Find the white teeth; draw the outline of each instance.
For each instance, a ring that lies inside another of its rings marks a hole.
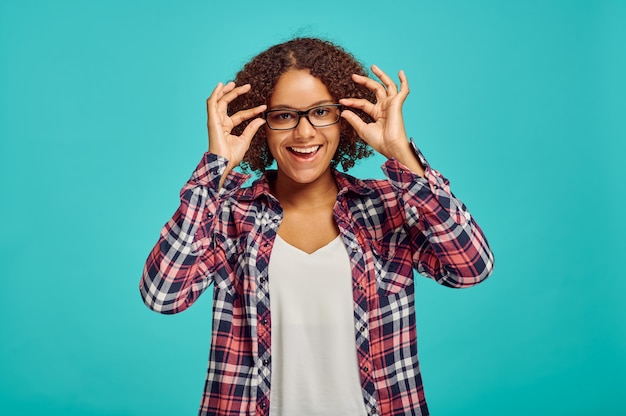
[[[316,152],[320,147],[319,145],[315,146],[305,147],[300,148],[294,147],[290,147],[291,150],[298,153],[308,154]]]

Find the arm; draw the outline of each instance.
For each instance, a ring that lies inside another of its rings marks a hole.
[[[381,82],[355,74],[352,80],[375,92],[376,103],[363,99],[343,99],[339,102],[346,106],[361,109],[373,118],[373,122],[366,123],[352,111],[346,110],[341,114],[369,145],[389,159],[385,166],[386,173],[398,193],[400,202],[403,206],[406,223],[414,250],[414,267],[421,273],[434,279],[444,285],[452,287],[465,287],[473,285],[487,278],[493,269],[493,255],[483,234],[462,202],[451,193],[448,181],[436,171],[431,168],[418,150],[409,141],[405,131],[402,113],[402,106],[409,93],[408,81],[403,71],[399,71],[400,88],[378,67],[372,65],[372,70]]]
[[[472,286],[484,280],[493,272],[494,256],[482,231],[463,203],[450,191],[449,182],[438,172],[432,169],[418,149],[414,148],[414,154],[425,168],[425,177],[420,177],[395,160],[388,161],[384,166],[384,170],[398,194],[398,198],[403,210],[406,224],[414,251],[413,260],[414,266],[420,274],[427,276],[448,287],[461,288]]]
[[[140,292],[145,303],[150,308],[158,312],[169,314],[180,312],[188,308],[213,281],[214,266],[220,265],[220,260],[211,246],[211,238],[215,224],[220,201],[224,188],[231,189],[244,183],[246,179],[231,172],[232,168],[240,163],[250,144],[252,138],[258,129],[265,121],[257,116],[265,109],[265,105],[243,110],[231,115],[227,114],[228,104],[234,99],[250,90],[249,84],[237,87],[231,82],[225,85],[219,83],[207,100],[207,123],[209,138],[209,153],[206,153],[190,179],[181,191],[181,204],[171,219],[162,229],[159,240],[148,257],[140,284]],[[230,133],[232,129],[244,121],[254,118],[238,137]]]
[[[167,314],[180,312],[189,307],[212,282],[212,273],[214,261],[214,254],[210,247],[210,241],[203,236],[211,234],[199,232],[201,226],[207,229],[212,229],[216,211],[219,203],[219,187],[227,164],[227,160],[206,152],[190,179],[180,191],[180,205],[172,217],[165,225],[161,231],[159,240],[151,251],[146,262],[140,284],[140,292],[145,304],[154,311]]]

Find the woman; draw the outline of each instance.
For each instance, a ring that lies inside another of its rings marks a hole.
[[[431,168],[405,133],[401,107],[410,91],[405,74],[399,71],[400,89],[379,67],[371,66],[380,83],[367,77],[364,68],[347,52],[324,40],[301,38],[274,46],[251,60],[231,83],[218,84],[207,101],[209,149],[181,192],[181,203],[147,260],[140,288],[145,305],[160,313],[176,313],[188,308],[212,282],[214,286],[212,340],[207,380],[199,414],[203,415],[428,415],[417,356],[414,304],[413,269],[447,287],[469,287],[487,278],[493,268],[493,256],[483,235],[464,205],[450,193],[448,181]],[[359,180],[334,169],[339,165],[348,168],[371,153],[370,147],[388,158],[383,168],[388,180]],[[239,165],[265,174],[249,187],[242,187],[248,177],[232,170]],[[278,170],[267,170],[275,160]]]

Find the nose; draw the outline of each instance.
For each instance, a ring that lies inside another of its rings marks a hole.
[[[311,124],[306,116],[301,116],[298,124],[295,129],[295,138],[298,139],[305,140],[314,137],[316,131],[315,127]]]

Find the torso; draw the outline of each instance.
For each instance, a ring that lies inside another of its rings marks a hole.
[[[320,179],[310,184],[295,184],[286,180],[287,186],[279,186],[281,179],[281,173],[279,169],[277,181],[272,185],[274,194],[279,201],[283,209],[283,219],[278,231],[281,238],[289,244],[309,254],[325,246],[339,235],[339,229],[334,219],[333,212],[338,192],[336,183],[329,169]]]
[[[279,235],[274,242],[268,269],[272,324],[271,339],[271,399],[270,416],[283,416],[344,415],[359,416],[367,414],[364,404],[355,344],[355,329],[352,280],[350,258],[341,238],[337,237],[327,245],[310,254],[293,247],[284,241]]]
[[[337,237],[339,230],[333,218],[333,212],[334,200],[332,205],[328,204],[322,207],[318,207],[314,209],[306,209],[286,208],[284,211],[284,218],[277,232],[281,238],[291,245],[305,252],[310,254],[323,247]]]

